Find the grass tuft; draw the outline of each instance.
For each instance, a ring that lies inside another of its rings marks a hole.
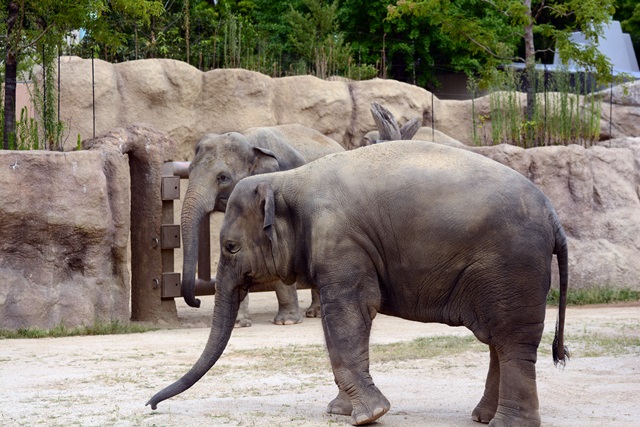
[[[12,330],[0,329],[0,339],[48,338],[76,336],[99,335],[125,334],[146,332],[159,329],[132,323],[115,321],[107,322],[96,321],[93,325],[70,328],[66,327],[64,324],[60,324],[51,329],[29,328],[23,328],[16,330]]]
[[[640,301],[640,291],[628,289],[593,288],[591,289],[582,289],[568,290],[567,297],[567,305],[606,304],[620,302]],[[551,289],[547,296],[547,303],[551,305],[559,305],[559,289]]]

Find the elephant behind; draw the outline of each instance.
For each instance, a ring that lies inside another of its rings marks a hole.
[[[181,219],[183,246],[183,260],[182,293],[188,305],[197,307],[201,304],[195,297],[195,276],[200,223],[213,211],[225,212],[227,200],[237,182],[247,176],[264,173],[292,169],[331,153],[345,151],[337,142],[310,128],[295,124],[249,128],[242,133],[232,132],[221,134],[206,134],[196,145],[194,158],[189,168],[189,182],[183,203]],[[275,324],[290,324],[302,321],[295,287],[287,287],[277,281],[273,284],[279,303],[279,310],[274,319]],[[319,299],[316,292],[312,291],[312,304],[305,312],[308,317],[320,316]],[[238,326],[250,326],[251,322],[247,310],[247,298],[238,318]]]
[[[221,254],[217,274],[217,293],[210,336],[201,357],[185,376],[155,395],[148,403],[152,406],[189,388],[216,363],[228,343],[240,302],[251,287],[278,278],[287,284],[306,283],[317,287],[320,294],[324,333],[338,394],[327,406],[330,413],[350,415],[353,425],[369,424],[388,412],[390,403],[375,385],[369,371],[369,339],[372,323],[377,313],[423,322],[436,322],[454,326],[464,326],[489,347],[490,362],[483,396],[471,415],[474,420],[494,426],[540,426],[535,368],[537,350],[543,333],[547,294],[551,285],[552,257],[557,256],[560,281],[560,301],[557,328],[552,348],[554,361],[564,363],[566,355],[563,336],[568,282],[568,252],[565,232],[548,198],[528,179],[511,169],[478,154],[443,145],[419,141],[391,141],[325,157],[294,170],[246,178],[236,186],[229,200],[220,235]]]

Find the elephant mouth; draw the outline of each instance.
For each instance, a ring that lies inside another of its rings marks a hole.
[[[218,211],[222,211],[222,212],[226,211],[227,204],[228,200],[228,198],[220,198],[216,201],[215,210]]]

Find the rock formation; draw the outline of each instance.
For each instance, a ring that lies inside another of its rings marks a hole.
[[[172,300],[161,300],[160,291],[152,280],[162,275],[161,251],[150,243],[159,236],[162,211],[160,195],[161,164],[173,156],[175,145],[166,135],[144,126],[119,128],[84,144],[94,149],[72,152],[30,151],[0,151],[0,219],[0,320],[0,328],[13,329],[28,327],[51,328],[61,324],[67,327],[90,325],[97,321],[127,321],[131,318],[158,321],[176,320],[175,305]],[[127,264],[127,245],[130,237],[133,250],[131,281]],[[130,223],[137,224],[130,236]]]
[[[364,134],[377,129],[370,112],[371,103],[377,102],[385,106],[401,125],[417,116],[422,118],[421,126],[431,126],[452,138],[466,144],[472,144],[472,101],[441,100],[422,88],[392,80],[351,81],[340,79],[329,81],[310,76],[271,78],[260,73],[239,69],[219,69],[203,72],[183,62],[166,59],[146,59],[114,64],[94,59],[96,133],[100,134],[116,127],[125,127],[135,123],[147,123],[158,130],[166,133],[179,144],[175,160],[189,160],[195,144],[203,134],[213,132],[240,131],[253,126],[268,126],[291,123],[298,123],[317,130],[337,141],[347,149],[362,146]],[[73,57],[63,57],[61,63],[60,80],[61,118],[68,126],[67,149],[74,149],[78,134],[84,140],[93,136],[91,61]],[[601,139],[640,136],[640,105],[634,101],[640,88],[640,83],[629,85],[627,92],[617,88],[611,97],[608,90],[603,92]],[[489,96],[473,101],[474,114],[489,117]],[[610,109],[613,117],[610,136],[609,131]],[[609,99],[614,100],[610,108]]]
[[[638,279],[640,275],[640,138],[617,139],[588,148],[576,145],[524,149],[508,145],[472,148],[477,152],[515,169],[536,184],[552,201],[568,236],[569,248],[570,288],[628,288],[640,290]]]
[[[129,170],[126,155],[93,151],[68,152],[0,151],[0,268],[0,328],[11,329],[26,327],[50,328],[62,324],[69,327],[92,324],[96,321],[129,321],[130,280],[126,262],[129,231]]]

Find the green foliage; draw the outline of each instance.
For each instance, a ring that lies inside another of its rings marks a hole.
[[[523,80],[525,75],[511,68],[507,68],[504,72],[495,72],[492,77],[489,97],[490,117],[477,117],[472,103],[472,120],[474,140],[476,144],[490,145],[505,143],[516,145],[526,148],[537,146],[579,144],[589,146],[598,140],[600,132],[600,119],[602,100],[596,93],[595,79],[589,80],[585,74],[572,74],[566,70],[553,73],[546,81],[542,72],[532,74],[527,80],[532,84],[537,101],[530,115],[526,110],[524,94],[519,90],[524,84]],[[491,127],[486,126],[490,120]]]
[[[616,0],[616,11],[613,16],[614,20],[619,20],[623,31],[629,33],[632,40],[637,59],[640,59],[640,3],[636,0]]]
[[[351,58],[350,46],[344,42],[344,35],[338,30],[337,11],[337,1],[327,5],[324,0],[302,0],[303,8],[299,10],[292,7],[286,15],[285,18],[290,27],[288,39],[290,45],[315,75],[321,78],[325,78],[332,74],[348,75]]]
[[[621,302],[627,302],[640,301],[640,291],[628,289],[620,289],[602,288],[601,287],[589,289],[569,289],[567,296],[567,305],[605,304]],[[559,305],[559,289],[551,289],[547,296],[547,303],[553,305]]]
[[[482,58],[483,67],[475,71],[482,76],[485,83],[489,83],[494,69],[501,65],[513,62],[525,63],[528,70],[532,70],[538,57],[551,50],[556,49],[565,65],[570,61],[594,73],[601,83],[613,81],[609,59],[598,51],[594,43],[602,32],[603,26],[609,22],[614,9],[614,0],[469,0],[398,0],[396,4],[388,7],[389,19],[396,19],[403,16],[429,16],[433,26],[438,26],[443,33],[460,43],[464,42],[470,56]],[[534,90],[528,88],[527,113],[530,122],[534,113],[535,103]],[[571,33],[580,30],[588,43],[579,44],[570,40]]]
[[[117,321],[105,322],[97,321],[92,325],[73,328],[68,328],[60,324],[51,329],[46,330],[35,328],[23,328],[15,331],[0,329],[0,339],[33,338],[51,338],[72,336],[103,335],[138,333],[151,331],[157,329],[134,323],[122,323]]]

